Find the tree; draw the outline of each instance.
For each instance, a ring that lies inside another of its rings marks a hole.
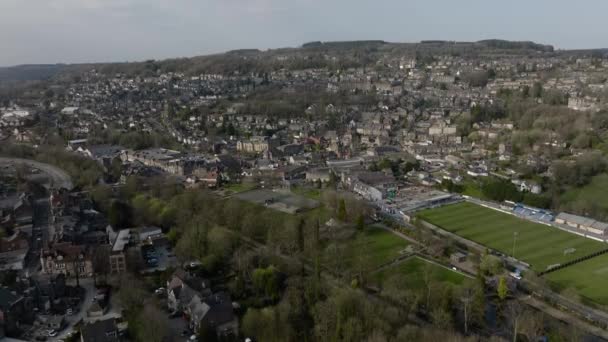
[[[357,217],[357,221],[356,226],[357,230],[362,231],[365,227],[365,218],[363,214],[361,214]]]
[[[119,291],[117,296],[112,296],[112,298],[117,298],[122,308],[129,312],[136,312],[143,304],[145,299],[149,297],[149,294],[144,289],[145,287],[143,283],[133,275],[128,273],[122,275],[119,281]]]
[[[158,309],[153,303],[150,303],[145,305],[143,309],[135,321],[135,340],[143,342],[163,342],[169,335],[168,320],[167,316]]]
[[[519,302],[514,300],[510,302],[507,308],[508,318],[511,325],[513,329],[513,342],[517,342],[517,337],[519,333],[520,323],[523,310],[522,306]]]
[[[500,300],[503,301],[507,298],[508,294],[508,289],[505,277],[503,276],[502,275],[499,279],[499,282],[497,288],[497,293]]]
[[[315,224],[314,239],[314,268],[313,283],[314,299],[317,300],[320,294],[320,281],[321,267],[320,263],[321,255],[321,250],[319,234],[320,226],[318,219]]]
[[[304,252],[305,241],[304,236],[304,227],[305,223],[304,219],[300,219],[296,226],[296,235],[298,251],[300,253]]]
[[[272,300],[278,300],[280,293],[279,294],[280,286],[280,280],[278,270],[272,265],[266,268],[259,268],[255,270],[252,275],[252,282],[258,294],[263,295]]]
[[[423,272],[423,280],[425,285],[426,291],[426,298],[425,309],[428,311],[426,312],[430,311],[430,305],[431,291],[432,285],[433,271],[432,264],[427,262],[425,262],[425,264]]]
[[[119,180],[121,176],[122,172],[122,162],[120,158],[116,157],[117,158],[112,159],[111,164],[109,170],[109,172],[113,179],[115,181]]]
[[[119,228],[127,228],[130,224],[131,211],[131,207],[127,204],[121,201],[115,200],[111,203],[109,211],[108,216],[109,223],[116,229]]]
[[[479,267],[481,272],[485,274],[494,275],[500,273],[503,267],[502,261],[499,257],[489,254],[482,255]]]
[[[338,183],[340,180],[338,176],[332,171],[330,169],[329,176],[328,187],[334,189],[337,187]]]
[[[103,212],[107,213],[111,205],[112,194],[112,190],[110,186],[106,185],[97,185],[93,187],[90,193],[93,201],[98,209]]]
[[[536,81],[533,85],[532,90],[532,97],[535,98],[541,98],[543,89],[541,83],[537,82]]]
[[[543,333],[544,325],[544,321],[543,312],[536,312],[529,310],[524,310],[521,319],[520,329],[521,333],[525,335],[528,341],[538,341]]]
[[[471,303],[473,302],[474,298],[473,292],[472,290],[468,288],[464,288],[461,295],[460,299],[463,304],[464,324],[464,334],[468,334],[469,319],[471,307]]]
[[[406,318],[416,307],[419,303],[421,298],[418,292],[408,288],[405,284],[407,284],[407,278],[401,274],[394,274],[387,279],[382,285],[382,294],[399,302],[399,308],[403,313]]]
[[[280,338],[274,334],[277,333],[272,331],[274,330],[268,327],[273,325],[270,321],[273,315],[269,313],[270,308],[267,308],[260,310],[249,308],[244,316],[242,320],[242,330],[246,337],[257,337],[259,340],[276,341]]]
[[[440,307],[435,307],[430,313],[433,324],[437,327],[441,329],[447,330],[451,328],[453,320],[452,316],[450,312],[444,308]]]
[[[347,215],[345,199],[343,198],[341,198],[339,202],[338,214],[337,218],[341,221],[346,221]]]

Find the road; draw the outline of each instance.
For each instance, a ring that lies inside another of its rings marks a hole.
[[[26,259],[25,269],[30,275],[36,273],[41,268],[40,261],[40,257],[41,249],[48,245],[49,239],[49,216],[50,212],[49,201],[47,197],[34,199],[33,208],[33,223],[32,234],[29,253]]]
[[[47,175],[49,179],[48,180],[49,182],[48,187],[53,188],[65,188],[69,190],[73,189],[73,184],[70,176],[66,172],[59,168],[53,165],[48,164],[39,162],[34,160],[18,158],[10,158],[0,157],[0,165],[4,164],[13,165],[24,165],[30,168],[34,168],[38,169],[43,173]]]
[[[79,282],[81,287],[85,288],[85,295],[83,300],[79,307],[79,310],[70,316],[66,316],[66,327],[60,332],[56,338],[58,340],[66,338],[71,333],[74,331],[74,327],[77,323],[86,318],[86,313],[93,301],[96,291],[94,286],[93,279],[80,279]]]
[[[87,315],[87,311],[93,303],[97,290],[94,284],[93,278],[85,278],[79,280],[79,285],[85,289],[85,296],[78,309],[72,316],[66,316],[66,327],[60,332],[56,338],[58,340],[66,338],[71,333],[75,331],[74,327],[81,321],[86,322],[108,319],[109,318],[116,318],[120,317],[120,309],[112,306],[112,301],[108,301],[108,306],[104,315],[99,317],[89,318]],[[72,279],[67,283],[70,285],[75,286],[76,280]]]

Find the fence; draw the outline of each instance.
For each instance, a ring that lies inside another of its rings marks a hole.
[[[590,259],[597,256],[607,253],[608,253],[608,249],[605,249],[591,254],[565,263],[555,267],[553,267],[547,270],[539,272],[538,275],[541,276],[573,265]]]

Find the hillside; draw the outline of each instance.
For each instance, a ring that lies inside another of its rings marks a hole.
[[[66,68],[66,64],[46,64],[44,65],[22,65],[10,67],[0,67],[0,82],[21,81],[32,81],[48,79],[58,74]]]
[[[322,68],[339,69],[357,67],[372,66],[371,61],[380,59],[407,56],[431,56],[439,54],[445,54],[457,56],[499,56],[512,55],[531,56],[540,53],[549,55],[554,54],[582,55],[605,54],[607,50],[603,49],[589,50],[554,50],[553,46],[526,41],[511,41],[490,39],[476,42],[462,42],[438,40],[426,40],[416,43],[397,43],[377,40],[314,42],[304,43],[301,47],[264,50],[250,49],[238,49],[219,54],[161,60],[150,60],[139,62],[86,64],[25,65],[0,68],[0,82],[15,81],[28,81],[43,80],[60,75],[69,77],[80,73],[84,69],[96,68],[100,73],[108,75],[122,73],[128,76],[150,76],[166,72],[179,72],[191,75],[206,73],[228,74],[233,73],[248,73],[261,74],[280,69],[297,70],[312,68]]]

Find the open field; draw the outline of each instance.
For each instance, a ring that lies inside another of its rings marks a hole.
[[[252,190],[256,187],[256,183],[238,183],[234,184],[230,184],[223,187],[224,190],[226,195],[230,195],[238,193]]]
[[[360,265],[365,271],[372,271],[402,256],[409,244],[407,241],[391,233],[381,229],[372,228],[368,228],[361,232],[357,232],[355,236],[347,240],[339,242],[339,247],[341,250],[339,257],[330,252],[326,252],[325,257],[325,262],[329,264],[339,262],[347,269],[351,270],[358,269]]]
[[[304,211],[313,209],[319,207],[320,203],[318,201],[288,192],[267,190],[263,189],[258,189],[256,190],[241,192],[233,196],[239,199],[259,205],[264,205],[270,208],[291,214],[299,213]]]
[[[426,221],[453,233],[519,259],[531,265],[535,271],[544,271],[549,265],[561,264],[601,250],[607,248],[608,245],[554,228],[518,218],[514,216],[467,202],[460,203],[420,212],[418,216]],[[517,233],[514,250],[514,233]]]
[[[561,291],[568,289],[574,289],[579,295],[599,304],[608,305],[608,254],[604,254],[579,263],[570,267],[566,267],[557,271],[550,273],[544,276],[550,282],[552,286]]]
[[[321,200],[322,190],[316,188],[310,187],[292,187],[292,192],[296,194],[301,195],[314,200]]]
[[[461,285],[467,281],[467,277],[462,274],[438,265],[427,261],[416,256],[412,256],[406,260],[375,273],[372,278],[380,287],[383,282],[391,276],[398,274],[402,275],[405,282],[404,286],[413,289],[422,289],[425,285],[425,272],[428,272],[430,280],[434,283],[443,283],[455,285]]]

